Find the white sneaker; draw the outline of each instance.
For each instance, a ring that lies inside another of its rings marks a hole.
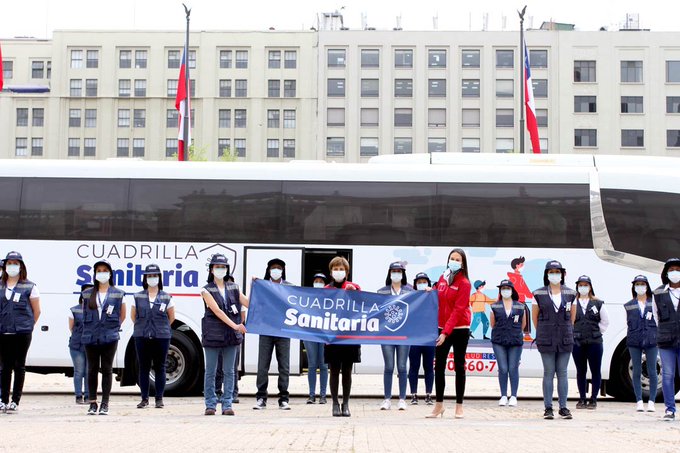
[[[655,406],[654,401],[650,400],[649,402],[648,400],[647,411],[648,412],[655,412]]]
[[[499,406],[507,406],[508,402],[508,400],[507,396],[502,396],[499,401]]]
[[[389,399],[385,399],[381,405],[380,406],[380,410],[390,410],[391,408],[391,402]]]
[[[0,412],[6,412],[6,405],[4,403],[0,402]]]
[[[400,399],[398,403],[398,410],[403,411],[407,409],[406,401],[404,399]]]
[[[513,396],[512,395],[509,399],[508,406],[512,407],[516,407],[518,403],[517,400],[517,398]]]
[[[636,404],[636,411],[639,412],[644,412],[644,405],[642,400],[638,400]]]
[[[258,398],[256,401],[256,403],[253,407],[254,410],[262,410],[266,409],[266,402],[263,398]]]
[[[10,402],[10,404],[6,406],[6,410],[9,412],[14,412],[18,411],[18,405],[14,402]]]

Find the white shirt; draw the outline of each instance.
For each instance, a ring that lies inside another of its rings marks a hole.
[[[103,304],[105,303],[108,292],[100,292],[98,293],[97,302],[97,308],[99,316],[100,320],[102,315]]]
[[[670,297],[675,310],[678,311],[678,305],[680,301],[680,288],[672,288],[668,285],[663,289],[669,291]],[[653,304],[653,314],[655,322],[658,324],[658,309],[655,298]]]
[[[604,303],[599,310],[600,318],[600,322],[598,323],[599,329],[601,333],[605,333],[610,323],[607,311]],[[588,304],[591,300],[588,298],[579,298],[578,302],[582,309],[583,313],[586,313],[586,309]]]
[[[154,305],[157,295],[153,297],[149,296],[149,300],[150,308],[152,309]],[[169,302],[167,304],[165,308],[168,309],[172,308],[176,305],[175,304],[172,298],[171,298]]]
[[[554,293],[550,292],[550,296],[553,302],[555,312],[559,311],[562,301],[562,296],[561,292],[557,294],[552,294]]]
[[[226,288],[226,284],[224,288],[225,289],[220,290],[220,289],[218,286],[217,288],[220,294],[225,302],[225,304],[228,303]],[[201,293],[205,293],[210,294],[210,292],[205,288],[204,287],[201,291]],[[175,305],[174,304],[173,302],[172,305],[168,305],[168,308],[170,308]]]
[[[37,285],[34,285],[30,294],[29,298],[31,299],[38,298],[40,297],[40,293],[38,289]],[[6,287],[6,291],[5,296],[7,300],[11,301],[13,292],[15,287]]]

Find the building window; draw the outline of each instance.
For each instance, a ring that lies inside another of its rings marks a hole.
[[[286,158],[295,158],[295,140],[293,139],[284,139],[283,142],[283,157]]]
[[[9,80],[13,79],[13,61],[6,60],[2,60],[2,72],[4,80]]]
[[[70,82],[70,96],[73,97],[81,97],[82,95],[82,80],[80,79],[71,79]]]
[[[597,129],[575,129],[574,134],[574,147],[597,147]]]
[[[574,82],[590,82],[592,83],[596,82],[596,61],[580,60],[574,60]]]
[[[167,81],[167,96],[173,98],[175,98],[177,94],[178,84],[178,80],[176,79],[171,79]]]
[[[514,109],[496,109],[496,127],[514,127]]]
[[[46,77],[47,79],[51,79],[51,61],[47,61],[46,64]]]
[[[218,157],[221,157],[225,155],[225,153],[229,153],[231,152],[230,139],[228,138],[218,138]]]
[[[394,154],[412,154],[412,137],[394,137]]]
[[[413,68],[413,49],[396,49],[394,54],[395,62],[395,68]],[[377,148],[376,153],[377,155]]]
[[[643,113],[643,96],[621,96],[621,113]]]
[[[534,98],[548,98],[548,79],[532,79],[532,82]]]
[[[86,96],[89,97],[95,97],[97,96],[98,86],[98,80],[96,79],[86,79]]]
[[[134,109],[133,114],[133,124],[134,128],[145,128],[146,124],[146,109]]]
[[[29,109],[27,108],[17,108],[16,111],[16,126],[19,127],[27,127],[28,125],[29,113]]]
[[[131,94],[131,80],[129,79],[119,79],[119,83],[118,96],[121,97],[129,97]]]
[[[596,96],[574,96],[574,113],[597,113],[597,107]]]
[[[680,130],[667,130],[667,147],[671,147],[675,148],[680,147]]]
[[[284,110],[283,115],[284,113],[284,120],[283,125],[284,129],[295,129],[296,127],[296,111],[294,110]]]
[[[89,68],[98,68],[98,62],[99,58],[98,57],[99,55],[98,50],[87,50],[86,55],[86,67]]]
[[[218,128],[231,128],[231,110],[229,109],[219,109],[218,114]]]
[[[435,128],[446,127],[446,109],[442,108],[428,108],[428,127]]]
[[[129,157],[129,139],[127,138],[118,138],[117,141],[117,157]]]
[[[271,79],[273,80],[268,80],[268,97],[273,98],[281,97],[280,96],[280,82],[279,80],[275,80]]]
[[[666,61],[666,83],[680,83],[680,61]]]
[[[167,65],[168,69],[176,69],[180,68],[181,56],[181,52],[178,50],[169,50],[168,52],[168,56]]]
[[[219,81],[219,97],[231,97],[231,91],[232,83],[230,79],[222,79],[220,80]]]
[[[80,139],[78,138],[69,138],[68,141],[68,148],[67,155],[70,157],[79,157],[80,155]]]
[[[235,97],[240,98],[247,97],[247,79],[238,79],[233,83],[235,83],[235,87],[234,91]]]
[[[97,110],[95,109],[85,109],[85,116],[84,127],[87,128],[96,128],[97,118]]]
[[[378,137],[360,137],[360,157],[366,157],[377,156],[379,152],[378,143]]]
[[[514,153],[514,138],[496,138],[496,153]]]
[[[280,126],[280,111],[278,110],[268,110],[267,113],[267,127],[269,128],[273,128],[278,129]]]
[[[287,98],[292,98],[296,97],[296,80],[284,80],[284,97]]]
[[[139,69],[143,69],[147,68],[148,58],[148,51],[146,50],[136,50],[135,53],[135,68]]]
[[[136,79],[134,82],[134,96],[137,97],[146,97],[146,80],[144,79]]]
[[[119,128],[126,128],[130,127],[130,110],[128,109],[118,109],[118,115],[117,124]]]
[[[271,69],[277,69],[281,68],[281,51],[277,50],[270,50],[268,53],[268,68]],[[277,152],[277,157],[278,155],[278,150]]]
[[[246,50],[239,50],[235,52],[235,68],[239,68],[244,69],[248,67],[248,51]],[[244,149],[244,154],[243,158],[245,155],[245,146]]]
[[[28,139],[24,137],[17,137],[15,140],[15,156],[20,157],[24,157],[28,155]]]
[[[638,130],[623,129],[621,132],[621,147],[644,147],[644,130]]]
[[[176,138],[166,138],[165,153],[166,157],[175,157],[178,153],[178,139]]]
[[[462,109],[462,127],[480,127],[480,109],[476,108],[470,108],[466,109]]]
[[[411,108],[398,108],[394,110],[394,127],[412,127],[412,119],[413,113]]]
[[[70,109],[69,112],[69,127],[80,127],[81,125],[81,110],[79,109]]]
[[[32,61],[31,66],[31,70],[32,74],[31,75],[32,79],[40,79],[44,78],[44,61]]]
[[[279,140],[277,139],[268,139],[267,142],[267,158],[278,158],[279,156]]]
[[[480,97],[480,79],[462,79],[462,97]]]
[[[360,125],[367,127],[375,127],[379,125],[379,108],[361,108],[360,115]]]
[[[244,109],[235,109],[234,112],[234,124],[236,128],[246,128],[247,126],[247,111]]]
[[[197,65],[197,54],[196,50],[189,50],[189,56],[188,67],[191,69],[195,69]]]
[[[132,153],[132,157],[144,157],[145,153],[145,139],[143,138],[134,138],[133,141]]]
[[[680,96],[667,96],[666,99],[666,113],[680,113]]]
[[[235,139],[234,141],[235,145],[235,149],[236,157],[245,158],[246,156],[246,139]]]
[[[43,155],[44,147],[44,143],[43,138],[35,137],[36,138],[32,138],[31,145],[31,156],[38,157],[42,156]]]
[[[44,125],[44,108],[33,108],[32,111],[32,126],[35,127],[43,127]]]
[[[502,50],[497,48],[496,53],[496,68],[514,68],[514,51],[505,49]]]
[[[467,152],[480,153],[480,138],[463,138],[461,142],[462,152]]]
[[[338,68],[345,67],[346,61],[346,49],[328,49],[327,54],[327,60],[328,60],[327,64],[329,68]]]
[[[295,69],[297,66],[297,51],[293,50],[288,50],[284,52],[284,68],[287,69]]]
[[[461,63],[463,68],[480,68],[480,50],[476,49],[463,49],[461,54],[461,58],[462,62]]]
[[[83,156],[86,157],[94,157],[96,154],[96,138],[86,138],[84,139],[84,143]]]
[[[379,79],[361,79],[361,97],[379,97]]]
[[[446,152],[446,138],[440,138],[428,137],[428,153],[439,152]]]
[[[428,79],[428,97],[446,97],[446,79]]]
[[[327,91],[329,97],[345,97],[345,78],[339,79],[327,79]]]
[[[428,49],[428,67],[433,68],[446,68],[447,52],[445,49]]]
[[[540,127],[548,127],[548,110],[546,109],[536,109],[537,126]]]
[[[73,69],[78,69],[82,68],[83,60],[83,51],[81,50],[71,50],[71,60],[70,67]]]
[[[548,153],[549,148],[548,147],[548,139],[546,138],[539,138],[539,144],[541,153]],[[531,151],[533,152],[533,143],[530,143],[531,147]]]
[[[379,68],[379,60],[380,58],[379,49],[361,49],[361,68]]]
[[[232,66],[232,51],[230,50],[220,50],[219,57],[219,67],[224,69],[225,68],[231,68]]]
[[[531,68],[548,68],[548,50],[529,50],[529,59]]]
[[[496,97],[501,98],[513,98],[514,94],[514,80],[510,79],[496,79]]]
[[[344,157],[345,153],[345,137],[327,137],[326,142],[326,153],[327,157]]]
[[[174,109],[167,109],[166,114],[166,128],[178,128],[179,126],[179,114],[178,110]],[[128,112],[128,116],[129,118],[129,114]],[[193,121],[193,116],[192,119]]]
[[[642,83],[643,79],[643,61],[621,61],[621,83]]]
[[[131,50],[120,50],[119,53],[119,68],[123,69],[130,68],[131,68],[132,52]]]
[[[413,79],[395,79],[394,84],[394,97],[413,97]]]
[[[327,126],[345,126],[345,108],[327,108]]]

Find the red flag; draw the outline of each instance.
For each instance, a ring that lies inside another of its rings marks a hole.
[[[2,59],[2,54],[1,45],[0,47],[0,91],[2,91],[4,83],[4,77]]]
[[[525,99],[527,124],[527,128],[529,132],[533,150],[534,153],[541,153],[535,105],[534,100],[532,80],[531,81],[530,63],[526,43],[524,43],[524,51],[525,57],[524,61],[525,71]]]
[[[177,89],[175,106],[179,113],[178,155],[178,160],[181,161],[188,160],[188,148],[191,142],[190,109],[190,96],[186,89],[186,61],[187,56],[186,49],[184,49],[181,63]],[[184,143],[184,126],[186,120],[189,133],[188,136],[188,143]]]

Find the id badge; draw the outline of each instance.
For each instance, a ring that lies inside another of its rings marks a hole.
[[[514,323],[518,323],[519,321],[519,315],[514,315]]]
[[[159,309],[160,312],[165,312],[167,304],[165,303],[161,303]]]
[[[107,315],[109,315],[109,316],[113,314],[114,306],[110,305],[107,308]]]
[[[13,302],[17,303],[21,301],[20,300],[21,295],[17,293],[15,293],[13,297]]]
[[[566,311],[570,311],[572,306],[572,302],[567,302],[566,305]]]
[[[653,314],[652,312],[647,312],[646,316],[645,316],[647,320],[652,320]]]
[[[591,309],[596,316],[598,314],[598,310],[597,307],[593,306]]]
[[[232,304],[230,307],[231,310],[233,314],[238,314],[238,310],[235,304]]]

